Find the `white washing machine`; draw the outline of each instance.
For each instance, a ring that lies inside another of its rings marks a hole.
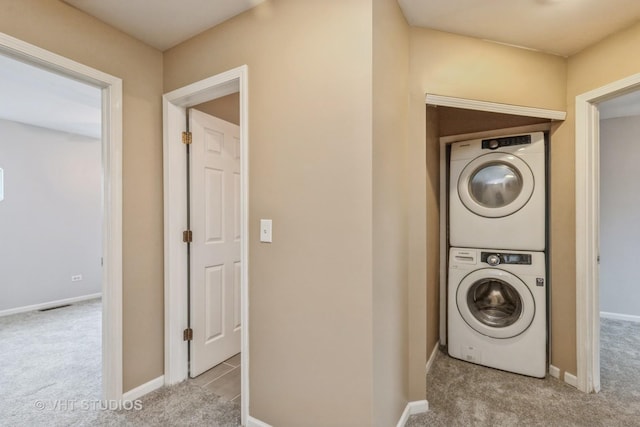
[[[546,375],[546,357],[547,339],[545,253],[507,250],[451,248],[449,256],[448,301],[448,354],[455,358],[498,369],[540,378]]]
[[[518,250],[545,251],[545,142],[543,132],[457,142],[451,145],[450,170],[449,219],[449,239],[451,247],[498,248],[508,248]]]

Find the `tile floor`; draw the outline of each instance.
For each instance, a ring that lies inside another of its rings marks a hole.
[[[207,389],[217,395],[221,397],[223,401],[228,401],[240,403],[241,395],[241,385],[240,374],[241,354],[239,353],[195,378],[191,379],[190,382]]]

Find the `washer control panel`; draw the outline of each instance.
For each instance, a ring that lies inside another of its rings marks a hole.
[[[492,266],[503,264],[532,265],[532,258],[530,254],[511,253],[497,252],[481,252],[481,262],[486,263]]]

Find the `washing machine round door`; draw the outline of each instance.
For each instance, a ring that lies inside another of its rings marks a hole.
[[[457,305],[460,314],[467,324],[477,332],[489,337],[503,339],[515,337],[523,332],[530,326],[535,314],[535,302],[532,294],[526,284],[516,276],[506,271],[492,268],[474,270],[460,282],[456,293]]]
[[[469,163],[460,174],[458,181],[458,194],[465,207],[475,214],[485,217],[496,218],[508,216],[516,212],[526,205],[533,193],[535,183],[533,173],[527,164],[517,156],[508,153],[493,152],[478,157]]]

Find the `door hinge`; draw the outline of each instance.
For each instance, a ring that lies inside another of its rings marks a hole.
[[[187,230],[183,231],[183,242],[187,243],[191,243],[192,241],[192,231],[190,230]]]
[[[188,328],[183,331],[183,340],[186,341],[191,341],[193,338],[193,330],[190,328]]]
[[[182,131],[182,143],[188,145],[192,143],[192,133],[188,131],[184,131],[183,133]]]

